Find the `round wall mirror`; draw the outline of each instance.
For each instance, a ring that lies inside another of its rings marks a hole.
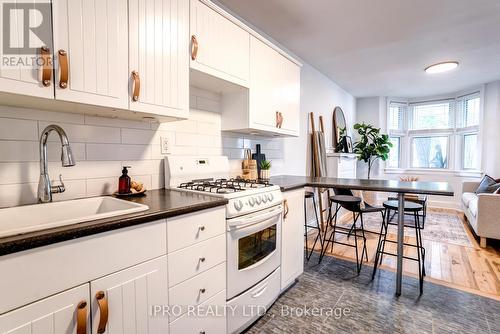
[[[338,105],[333,112],[333,136],[332,140],[333,146],[335,152],[343,152],[348,153],[349,151],[347,136],[347,126],[344,114],[342,109]]]

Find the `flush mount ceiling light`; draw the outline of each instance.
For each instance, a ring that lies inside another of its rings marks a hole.
[[[445,62],[444,62],[433,64],[425,68],[425,72],[430,74],[446,72],[454,69],[458,66],[459,62],[457,61],[447,61]]]

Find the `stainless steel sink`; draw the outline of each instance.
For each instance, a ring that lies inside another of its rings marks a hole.
[[[32,205],[0,209],[0,237],[2,237],[51,228],[116,216],[144,211],[149,209],[148,206],[107,196],[81,199]]]

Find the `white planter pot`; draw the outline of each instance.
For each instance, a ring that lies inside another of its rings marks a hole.
[[[270,178],[270,170],[260,170],[260,179],[266,180]]]

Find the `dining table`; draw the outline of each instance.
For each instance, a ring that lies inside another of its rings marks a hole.
[[[454,196],[454,192],[448,182],[438,182],[416,181],[412,182],[395,180],[367,179],[356,179],[340,178],[281,175],[271,177],[270,182],[272,184],[280,186],[282,191],[286,191],[304,187],[345,189],[367,191],[397,193],[398,205],[397,244],[396,294],[397,296],[401,295],[402,285],[404,242],[404,210],[405,194],[427,195],[440,196]]]

